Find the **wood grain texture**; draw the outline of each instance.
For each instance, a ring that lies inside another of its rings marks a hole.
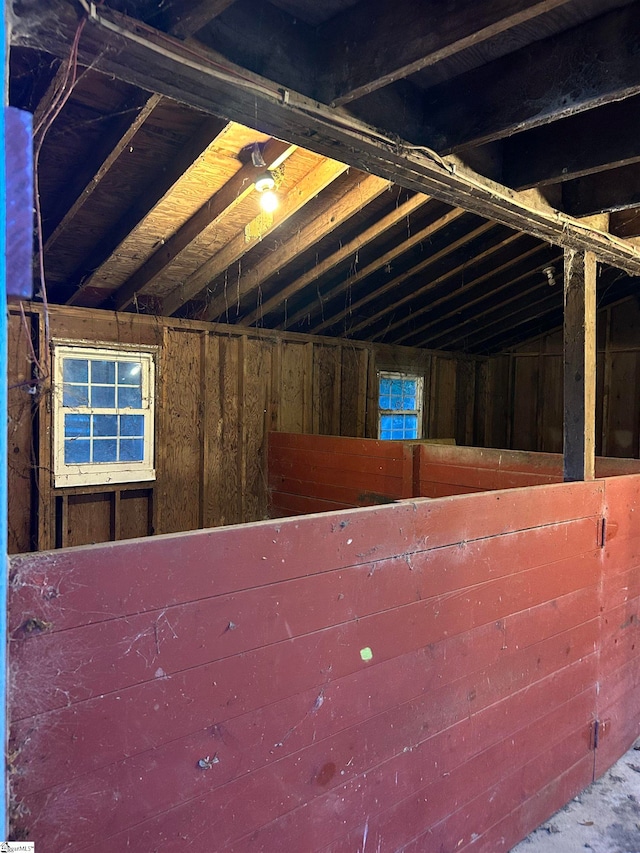
[[[15,830],[46,841],[52,853],[78,848],[99,852],[127,844],[141,853],[178,840],[195,845],[214,830],[219,848],[236,852],[260,849],[351,851],[367,832],[381,850],[422,849],[429,836],[448,846],[480,836],[488,852],[498,830],[511,844],[592,779],[592,724],[598,701],[596,682],[604,678],[603,708],[611,722],[605,760],[612,759],[638,723],[633,705],[623,707],[624,687],[638,683],[640,667],[630,668],[626,653],[633,641],[624,626],[640,597],[634,585],[626,601],[614,576],[631,577],[635,511],[640,509],[640,475],[586,483],[568,483],[408,503],[12,558],[11,627],[13,662],[12,738],[22,745],[11,772]],[[83,821],[69,821],[69,802],[82,808]],[[608,539],[601,548],[602,513],[607,514]],[[608,562],[610,582],[602,586],[603,561]],[[392,460],[393,443],[376,442]],[[118,800],[97,795],[104,790],[119,791]],[[301,447],[316,439],[299,435],[294,438]],[[368,448],[370,442],[353,438],[353,447]]]

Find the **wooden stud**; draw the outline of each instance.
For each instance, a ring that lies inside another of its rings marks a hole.
[[[596,309],[596,259],[592,253],[567,250],[565,254],[564,285],[564,481],[589,480],[595,478],[595,426],[596,344],[595,331]]]

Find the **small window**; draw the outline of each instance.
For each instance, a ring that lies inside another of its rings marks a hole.
[[[416,439],[422,436],[422,417],[423,383],[422,377],[399,373],[385,373],[379,373],[379,438],[391,440]]]
[[[153,463],[154,360],[151,352],[91,348],[87,346],[55,345],[54,352],[54,480],[56,487],[130,482],[155,479]]]

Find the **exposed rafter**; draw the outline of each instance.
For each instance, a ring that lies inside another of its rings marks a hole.
[[[546,208],[532,206],[527,200],[462,167],[440,162],[426,152],[414,151],[381,140],[374,129],[351,124],[350,120],[275,83],[230,66],[223,72],[220,59],[169,38],[146,30],[133,32],[129,20],[101,7],[93,7],[94,16],[84,29],[79,61],[88,62],[134,84],[153,87],[157,91],[207,111],[227,115],[247,124],[258,122],[265,130],[282,135],[322,154],[337,157],[357,167],[366,166],[381,176],[391,178],[404,187],[426,193],[560,245],[596,251],[600,260],[633,272],[640,272],[640,255],[635,248]],[[63,0],[53,0],[45,6],[29,4],[14,23],[13,43],[37,46],[59,55],[66,55],[78,21],[73,7]],[[605,101],[614,89],[621,95],[639,84],[632,80],[640,60],[632,51],[614,53],[607,45],[597,54],[601,65],[594,69],[593,88],[597,95],[588,98],[589,103]],[[605,17],[604,33],[631,29],[630,10],[638,11],[635,4]],[[596,36],[592,21],[568,32],[583,57],[592,55],[586,49]],[[550,56],[544,56],[544,69],[561,82],[564,78]],[[517,103],[529,103],[518,86]],[[516,86],[508,77],[501,80],[501,97],[506,84]],[[573,100],[567,109],[579,109],[582,101]]]
[[[277,293],[267,300],[257,309],[242,317],[242,322],[251,325],[269,313],[281,307],[291,298],[354,255],[367,245],[404,220],[429,201],[428,197],[421,194],[416,194],[399,206],[333,253],[289,284],[279,289]]]
[[[212,228],[219,219],[230,212],[252,189],[254,180],[264,167],[255,166],[250,162],[245,165],[186,222],[146,260],[144,264],[118,289],[113,298],[117,311],[126,308],[143,289],[148,286],[197,238],[207,229]],[[277,140],[272,140],[264,147],[263,156],[269,167],[273,168],[289,156],[296,147]]]
[[[104,292],[101,282],[101,266],[135,230],[144,219],[184,176],[215,139],[228,125],[225,120],[208,117],[197,132],[182,149],[169,168],[162,172],[158,179],[148,188],[92,250],[90,270],[84,269],[77,277],[77,288],[67,302],[69,304],[78,304],[81,299],[84,305],[99,304],[110,295]]]
[[[586,216],[612,210],[621,210],[640,206],[640,162],[613,169],[599,174],[577,179],[563,184],[562,191],[563,206],[570,214],[576,216]]]
[[[327,159],[321,161],[287,193],[269,222],[263,224],[251,235],[244,229],[218,252],[190,275],[163,303],[163,313],[171,315],[183,304],[193,298],[243,256],[250,245],[264,239],[276,228],[284,223],[346,171],[346,166],[340,162]],[[229,300],[224,288],[221,293],[215,293],[206,310],[203,318],[213,320],[224,312]],[[238,298],[234,287],[234,299]]]
[[[306,222],[299,223],[299,229],[294,236],[253,266],[243,271],[236,283],[235,290],[236,300],[241,300],[253,292],[257,292],[261,285],[273,275],[282,271],[301,253],[313,246],[391,186],[388,181],[373,176],[369,176],[349,189],[340,199],[328,205],[326,210],[321,214],[313,213]],[[222,315],[225,309],[224,295],[211,302],[208,312],[209,316]]]

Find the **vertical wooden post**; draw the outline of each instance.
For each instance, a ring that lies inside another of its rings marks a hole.
[[[592,480],[595,476],[595,402],[596,380],[596,261],[593,253],[566,249],[564,265],[564,481]]]

